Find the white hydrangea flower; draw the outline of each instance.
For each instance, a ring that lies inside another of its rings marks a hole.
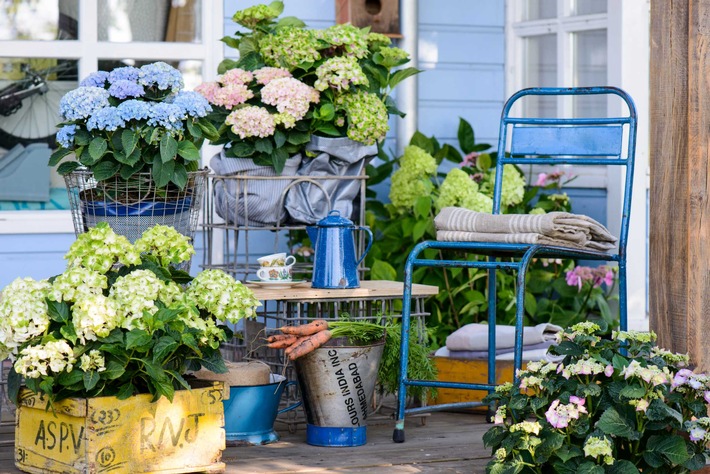
[[[598,437],[591,436],[585,441],[584,448],[584,452],[585,456],[596,458],[602,457],[605,464],[610,465],[614,463],[611,441],[605,437],[600,438]]]
[[[10,355],[17,355],[17,349],[24,343],[46,331],[50,323],[47,304],[45,300],[50,289],[50,285],[46,280],[36,281],[30,278],[18,278],[11,283],[3,290],[0,302],[0,347],[0,355],[6,357]]]
[[[63,273],[55,278],[48,296],[51,300],[59,302],[65,301],[69,302],[73,302],[83,297],[102,294],[103,290],[108,288],[107,277],[97,271],[82,267],[73,267],[68,269]]]
[[[98,372],[102,372],[106,370],[105,365],[105,359],[101,352],[97,350],[92,350],[87,353],[83,354],[80,358],[80,368],[85,372],[94,371]]]
[[[79,235],[64,258],[68,261],[68,267],[83,267],[104,274],[110,270],[117,262],[127,265],[141,264],[140,254],[130,243],[126,237],[115,234],[107,223],[101,222],[87,232]]]
[[[109,298],[115,302],[122,327],[129,330],[135,328],[146,329],[141,320],[144,311],[153,314],[159,310],[156,304],[162,289],[164,291],[165,284],[150,270],[135,270],[127,275],[118,278],[109,291]]]
[[[177,264],[190,260],[195,251],[193,247],[190,243],[190,239],[171,227],[163,225],[155,225],[144,232],[140,238],[136,240],[134,246],[137,252],[142,253],[149,253],[157,258],[162,266],[166,267],[170,264]]]
[[[107,337],[114,328],[119,327],[122,321],[118,314],[116,302],[102,295],[89,295],[79,300],[73,305],[72,312],[72,320],[77,336],[83,345],[88,340],[97,340],[97,338],[102,338]]]
[[[14,366],[17,373],[28,378],[38,378],[42,376],[50,375],[50,371],[54,374],[58,374],[64,371],[71,372],[76,361],[71,346],[64,340],[50,341],[43,345],[29,346],[22,350]]]

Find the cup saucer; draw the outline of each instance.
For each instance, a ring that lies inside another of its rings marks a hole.
[[[302,279],[298,280],[285,281],[281,281],[253,280],[247,280],[246,283],[251,285],[260,286],[266,288],[279,289],[283,289],[292,288],[308,282]]]

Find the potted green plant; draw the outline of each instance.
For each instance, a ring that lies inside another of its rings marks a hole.
[[[57,135],[58,148],[50,157],[50,166],[58,166],[58,172],[66,178],[77,234],[101,221],[109,222],[116,231],[134,240],[151,224],[169,224],[191,238],[195,229],[191,223],[199,209],[206,171],[199,171],[200,148],[205,138],[214,139],[218,137],[217,131],[207,118],[212,108],[203,97],[195,92],[184,90],[181,72],[164,62],[156,62],[138,68],[129,66],[93,73],[80,82],[80,86],[64,95],[59,103],[59,112],[63,120]],[[59,163],[70,154],[74,159]],[[140,226],[136,224],[136,216],[142,217]]]
[[[219,450],[224,448],[222,390],[211,384],[192,388],[186,373],[204,367],[214,372],[227,371],[218,346],[233,334],[221,321],[234,322],[253,315],[258,302],[250,290],[220,270],[205,270],[193,278],[175,267],[195,253],[187,238],[168,226],[153,226],[133,244],[113,232],[105,222],[80,235],[67,253],[68,269],[48,280],[17,279],[4,289],[0,298],[0,357],[14,359],[8,380],[10,396],[18,407],[17,449],[24,454],[16,459],[19,468],[45,467],[45,459],[54,459],[47,472],[83,472],[87,462],[97,462],[105,469],[121,467],[133,473],[177,469],[170,472],[194,472],[189,468],[219,462]],[[60,448],[51,439],[61,429],[74,435],[73,449]],[[204,455],[193,456],[195,448],[204,446]],[[139,440],[126,444],[125,439]]]
[[[235,69],[292,76],[318,92],[318,99],[310,101],[310,106],[301,123],[293,127],[300,132],[305,131],[293,145],[300,145],[300,151],[305,150],[305,156],[296,173],[304,176],[359,175],[367,160],[377,154],[377,144],[383,140],[389,128],[388,122],[390,114],[402,115],[389,94],[401,81],[419,72],[416,68],[399,68],[410,60],[406,51],[391,46],[391,39],[345,23],[322,29],[308,29],[300,19],[280,16],[284,7],[280,0],[267,5],[258,5],[236,12],[232,19],[242,28],[234,36],[221,39],[229,46],[240,51],[238,61],[227,59],[220,64],[218,72],[226,74],[230,70]],[[320,187],[310,182],[299,183],[286,195],[286,207],[291,218],[299,222],[315,223],[326,215],[330,207],[340,210],[343,215],[351,216],[352,201],[360,188],[357,184],[327,179]],[[221,140],[231,143],[233,156],[250,157],[263,161],[265,150],[271,150],[272,163],[284,162],[285,151],[278,141],[265,137],[250,146],[224,126]],[[263,102],[265,97],[254,96]],[[324,194],[331,198],[330,204]]]
[[[520,385],[504,384],[486,399],[498,404],[493,426],[484,436],[484,442],[494,451],[487,472],[545,473],[550,472],[573,473],[635,473],[690,472],[704,467],[708,456],[710,387],[708,375],[691,371],[687,355],[676,354],[654,346],[656,336],[653,332],[615,331],[611,339],[600,338],[600,325],[583,321],[558,334],[558,345],[550,348],[550,353],[562,357],[559,362],[530,362],[519,375]]]

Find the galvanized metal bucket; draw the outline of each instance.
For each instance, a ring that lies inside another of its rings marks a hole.
[[[296,360],[296,368],[307,420],[307,444],[321,446],[358,446],[366,443],[366,422],[377,378],[377,374],[384,347],[384,341],[373,345],[363,346],[343,346],[341,341],[336,340]]]

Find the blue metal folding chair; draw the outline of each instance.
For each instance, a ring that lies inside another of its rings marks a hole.
[[[551,165],[565,164],[582,165],[609,165],[626,167],[625,182],[618,251],[609,253],[536,244],[425,241],[417,245],[409,255],[405,266],[397,418],[393,438],[394,442],[404,442],[404,415],[430,411],[467,408],[482,406],[482,402],[451,403],[412,408],[405,408],[407,386],[412,386],[494,391],[495,387],[496,281],[496,270],[517,271],[514,370],[516,384],[518,371],[522,366],[524,291],[527,269],[533,257],[584,259],[618,263],[620,322],[621,331],[627,328],[627,286],[626,249],[631,202],[637,119],[635,107],[629,95],[620,89],[611,87],[593,87],[589,88],[536,88],[520,90],[505,103],[501,116],[493,204],[493,214],[500,214],[503,172],[505,164],[528,165],[532,164]],[[414,267],[448,267],[482,268],[488,271],[488,384],[409,379],[407,371],[407,357],[409,346],[412,278]],[[530,96],[586,96],[590,95],[615,95],[622,99],[628,110],[628,115],[599,118],[527,118],[510,116],[511,109],[518,99]],[[420,258],[420,254],[427,249],[473,253],[490,256],[487,260],[474,261]],[[501,262],[497,257],[515,257]]]

